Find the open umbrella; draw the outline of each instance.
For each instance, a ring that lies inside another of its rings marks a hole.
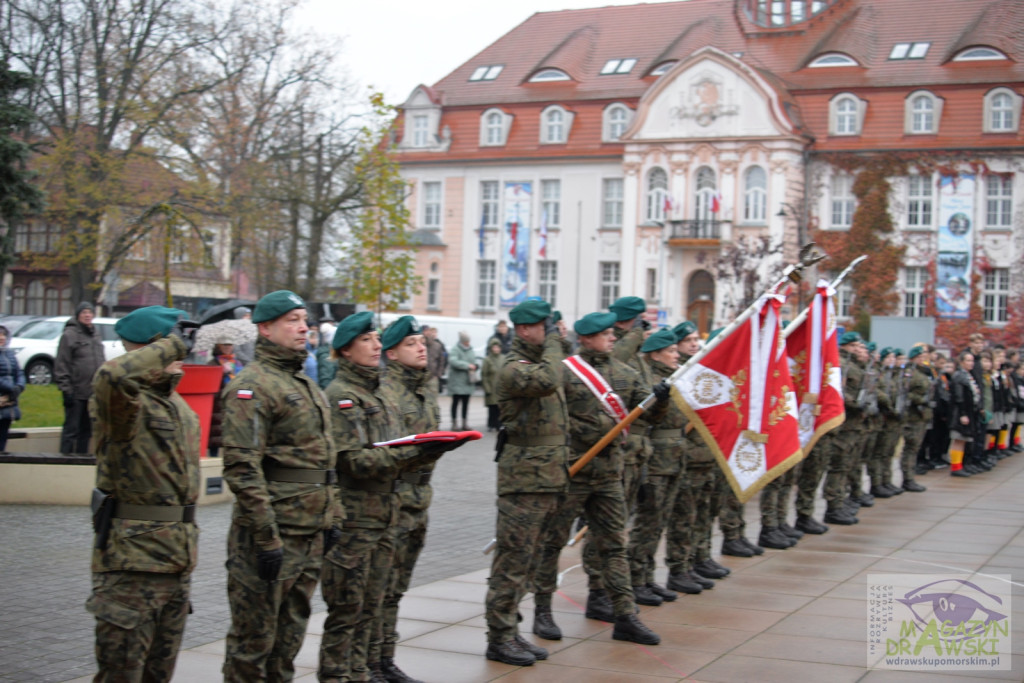
[[[214,305],[203,312],[198,318],[198,322],[204,325],[216,322],[225,319],[234,319],[234,309],[243,306],[253,309],[257,301],[249,299],[232,299],[221,304]]]
[[[255,341],[257,337],[257,326],[249,320],[241,319],[228,319],[204,325],[197,330],[192,353],[197,362],[203,363],[207,362],[212,358],[211,354],[214,346],[218,341],[223,340],[234,344],[236,348],[242,344]]]

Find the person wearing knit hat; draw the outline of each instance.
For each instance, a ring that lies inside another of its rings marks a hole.
[[[88,401],[93,393],[92,381],[96,372],[106,359],[100,332],[93,326],[94,308],[92,302],[84,301],[77,305],[74,317],[67,321],[58,344],[57,353],[54,362],[54,380],[63,397],[64,421],[61,433],[60,450],[61,454],[88,453],[92,432],[92,427],[88,410]]]
[[[95,502],[97,526],[92,558],[93,590],[85,606],[96,618],[96,651],[99,668],[97,680],[136,680],[143,674],[153,680],[170,680],[190,607],[190,576],[197,563],[198,530],[195,521],[196,504],[200,494],[200,419],[175,390],[183,374],[182,362],[189,350],[188,336],[178,327],[183,311],[157,306],[132,311],[114,326],[128,352],[103,364],[95,374],[91,404],[97,438]]]
[[[287,677],[305,636],[312,595],[320,578],[326,544],[337,539],[344,515],[335,485],[337,449],[330,428],[329,406],[319,386],[303,372],[307,356],[307,311],[303,300],[291,292],[281,291],[266,295],[257,302],[253,317],[258,327],[254,358],[223,390],[222,453],[225,480],[236,496],[228,542],[228,599],[231,616],[223,672],[225,680],[250,681]]]

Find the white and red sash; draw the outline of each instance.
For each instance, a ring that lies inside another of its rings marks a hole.
[[[624,421],[628,414],[623,401],[612,389],[605,378],[579,355],[574,355],[566,358],[562,361],[583,383],[597,399],[607,414],[618,422]],[[628,432],[628,427],[624,431]]]

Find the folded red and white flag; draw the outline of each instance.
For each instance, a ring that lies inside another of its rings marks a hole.
[[[809,453],[820,437],[844,422],[845,414],[837,337],[837,329],[834,296],[836,291],[825,281],[821,279],[805,320],[787,330],[786,345],[790,371],[794,382],[799,403],[799,428],[801,445],[805,454]]]
[[[759,310],[735,328],[706,355],[673,382],[681,397],[679,404],[715,455],[738,499],[744,503],[768,483],[799,462],[802,457],[798,429],[797,401],[789,371],[784,342],[780,336],[779,310],[786,297],[777,294],[762,296]]]
[[[482,438],[482,434],[478,431],[469,430],[471,431],[436,431],[420,434],[410,435],[386,441],[372,443],[374,447],[416,445],[421,444],[441,442],[452,442],[466,440],[478,440]]]

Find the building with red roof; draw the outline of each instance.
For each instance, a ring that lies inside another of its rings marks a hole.
[[[741,273],[729,273],[723,255],[767,239],[764,269],[794,259],[798,245],[816,234],[850,231],[865,189],[855,184],[865,159],[887,160],[897,172],[885,177],[885,209],[894,230],[884,238],[903,249],[890,315],[964,315],[963,298],[975,297],[988,324],[1005,324],[1012,298],[1024,289],[1024,253],[1021,106],[1024,81],[1024,2],[1006,0],[691,0],[536,13],[432,86],[418,86],[402,106],[396,152],[411,189],[410,208],[420,245],[416,265],[427,286],[408,303],[413,313],[497,317],[526,296],[543,296],[571,321],[624,295],[640,295],[668,324],[692,318],[705,330],[728,321],[743,298]],[[849,285],[840,292],[840,316],[850,316],[858,292]],[[969,292],[951,304],[948,291],[959,277]]]

